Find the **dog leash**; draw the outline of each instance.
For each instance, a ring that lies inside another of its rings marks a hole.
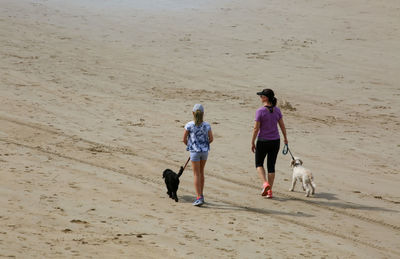
[[[183,169],[182,173],[184,171],[186,167],[190,160],[190,155],[189,157],[185,164],[183,168]]]
[[[285,145],[282,151],[283,155],[285,155],[289,152],[292,158],[292,160],[295,160],[294,157],[291,152],[288,146],[288,144],[285,144]]]
[[[183,173],[183,172],[185,169],[190,160],[190,155],[184,166],[183,168],[182,166],[178,174],[178,179]]]

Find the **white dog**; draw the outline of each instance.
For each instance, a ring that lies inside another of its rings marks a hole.
[[[299,158],[295,156],[293,161],[292,159],[291,166],[293,168],[292,185],[290,190],[289,188],[289,191],[293,191],[297,180],[298,180],[303,183],[302,184],[303,190],[306,191],[306,197],[310,197],[310,192],[312,195],[316,192],[315,191],[316,186],[313,181],[313,177],[310,170],[306,169],[303,165],[303,161]],[[312,192],[310,189],[311,186]]]

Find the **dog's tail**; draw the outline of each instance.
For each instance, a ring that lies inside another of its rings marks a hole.
[[[178,174],[178,178],[181,176],[184,170],[185,169],[181,166]]]

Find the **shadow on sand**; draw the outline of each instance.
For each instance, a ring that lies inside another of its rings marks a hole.
[[[289,212],[273,210],[261,208],[257,208],[246,206],[244,206],[230,202],[225,201],[213,202],[209,202],[207,200],[205,204],[200,207],[203,208],[222,210],[243,211],[245,211],[252,212],[265,215],[272,215],[270,214],[277,215],[291,216],[300,217],[314,217],[313,215],[307,214],[302,212],[290,213]],[[188,195],[184,195],[179,197],[179,201],[185,203],[193,203],[196,197]]]
[[[275,200],[283,202],[288,201],[297,201],[304,202],[311,205],[315,204],[324,207],[333,207],[343,209],[363,210],[376,211],[399,212],[398,210],[389,209],[380,207],[357,204],[351,202],[341,201],[336,197],[336,194],[331,193],[321,192],[316,194],[309,198],[303,197],[305,198],[289,197],[285,194],[282,196],[275,196],[274,199]],[[295,191],[293,194],[300,193]]]

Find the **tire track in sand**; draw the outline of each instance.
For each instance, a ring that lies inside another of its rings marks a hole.
[[[229,200],[221,199],[221,197],[216,197],[212,195],[208,195],[213,199],[234,207],[254,213],[258,214],[267,215],[273,217],[282,222],[301,226],[309,230],[318,232],[346,240],[379,250],[383,252],[389,252],[396,255],[400,256],[400,252],[365,241],[340,233],[336,231],[326,229],[295,220],[295,219],[286,218],[283,216],[278,215],[269,213],[267,210],[255,208],[252,208],[238,204]],[[99,168],[130,177],[136,178],[136,179],[152,183],[158,186],[163,185],[163,180],[156,180],[148,177],[129,174],[126,170],[100,165],[96,163],[89,161],[65,155],[55,151],[51,151],[47,150],[40,146],[30,146],[19,142],[14,140],[4,138],[0,138],[0,142],[14,145],[46,154],[56,156],[68,160],[88,165],[94,167]],[[186,192],[190,192],[186,188],[180,188]]]
[[[78,141],[92,145],[96,147],[100,147],[109,152],[118,152],[127,155],[131,155],[135,156],[137,154],[129,147],[115,147],[107,145],[102,144],[94,141],[84,139],[79,137],[75,135],[69,135],[54,129],[50,129],[38,124],[35,124],[26,122],[22,122],[18,120],[5,117],[0,115],[0,120],[2,120],[14,123],[20,125],[38,130],[57,135],[63,137],[68,138],[78,143]],[[400,226],[388,223],[383,221],[347,211],[344,209],[336,208],[327,206],[311,200],[302,199],[286,193],[275,191],[279,195],[293,200],[302,202],[307,204],[313,206],[323,209],[341,214],[361,220],[369,223],[373,223],[379,225],[398,231],[400,231]],[[254,189],[258,189],[259,186],[249,183],[240,182],[233,179],[210,173],[206,176],[208,176],[240,186],[245,186]],[[176,165],[167,160],[163,160],[166,165],[177,166]],[[145,155],[142,151],[141,156],[151,161],[152,157]],[[348,208],[352,208],[350,205]]]
[[[339,232],[297,221],[297,220],[274,214],[267,210],[244,206],[229,200],[225,200],[215,196],[208,195],[213,199],[238,208],[254,213],[263,214],[263,215],[267,214],[283,222],[299,225],[307,229],[312,230],[367,246],[382,251],[389,252],[393,254],[400,255],[398,251],[379,246],[373,243],[339,233]],[[127,170],[123,169],[114,168],[102,165],[86,160],[81,159],[63,154],[57,151],[52,151],[39,146],[32,146],[13,140],[6,138],[0,138],[0,141],[6,143],[15,145],[47,154],[57,156],[69,160],[99,168],[131,177],[157,185],[163,185],[163,180],[157,180],[141,175],[135,175],[129,174]],[[24,122],[0,116],[0,120],[4,120],[10,122],[37,130],[57,135],[57,136],[71,139],[75,142],[79,141],[88,144],[98,146],[102,146],[111,152],[119,152],[126,155],[136,155],[130,148],[114,147],[106,145],[93,141],[83,139],[76,136],[69,135],[56,130],[46,128],[42,125]],[[359,215],[347,212],[347,211],[322,205],[315,202],[301,199],[293,196],[278,192],[281,195],[292,199],[298,201],[327,210],[338,213],[364,221],[387,227],[397,231],[400,227],[395,225],[390,224]],[[207,175],[223,181],[229,182],[235,185],[248,187],[253,189],[258,187],[253,184],[247,184],[213,174]],[[150,156],[144,156],[142,152],[141,156],[151,161],[152,157]],[[173,163],[165,160],[163,163],[173,165]],[[190,193],[190,191],[181,187],[180,189],[186,192]]]

